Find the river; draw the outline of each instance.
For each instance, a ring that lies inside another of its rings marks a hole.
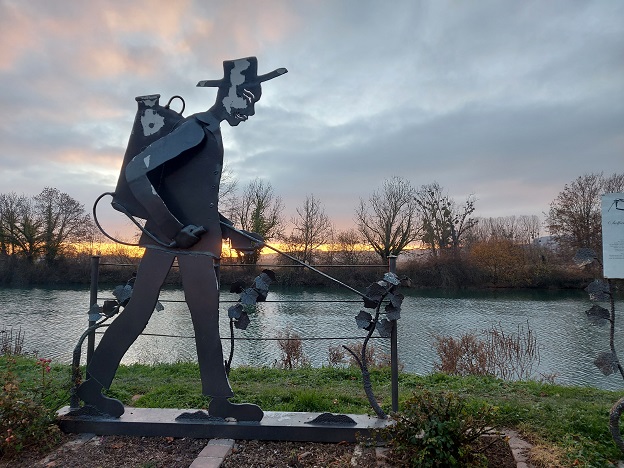
[[[517,332],[518,327],[531,327],[540,348],[540,363],[535,369],[535,378],[555,374],[559,384],[584,385],[613,390],[624,389],[624,383],[618,373],[605,378],[592,363],[598,352],[609,351],[607,325],[598,326],[590,324],[584,312],[592,305],[585,294],[579,291],[492,291],[466,292],[422,291],[403,289],[406,296],[398,326],[398,342],[399,358],[407,372],[426,374],[433,370],[437,355],[433,344],[435,335],[450,335],[456,337],[465,332],[479,332],[499,324],[506,333]],[[267,302],[259,304],[246,331],[236,330],[236,343],[233,365],[270,366],[279,360],[280,352],[276,341],[261,341],[256,338],[273,338],[288,328],[305,338],[324,338],[320,340],[304,341],[304,351],[313,366],[328,365],[328,347],[361,341],[365,333],[357,328],[354,318],[362,307],[359,298],[349,291],[330,289],[295,289],[271,290]],[[86,327],[89,293],[87,289],[0,289],[0,330],[23,330],[25,350],[59,362],[70,363],[74,345]],[[144,333],[177,336],[140,336],[123,359],[124,364],[186,361],[196,359],[191,321],[181,290],[162,290],[161,299],[165,309],[154,314]],[[222,337],[229,336],[227,309],[239,296],[223,291],[220,328]],[[372,343],[378,352],[389,352],[389,340],[376,338]],[[112,297],[110,288],[99,292],[100,300]],[[619,356],[624,356],[624,344],[620,338],[618,345]],[[229,342],[223,339],[224,355],[229,352]],[[622,336],[622,325],[617,328],[616,340]]]

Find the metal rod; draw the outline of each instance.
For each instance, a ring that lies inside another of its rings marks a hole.
[[[399,409],[398,398],[399,400],[398,383],[398,349],[397,326],[397,320],[391,320],[392,327],[391,330],[391,385],[392,407],[392,412],[397,412]],[[388,258],[388,262],[389,272],[396,274],[396,270],[397,256],[391,254]]]
[[[281,251],[278,249],[242,231],[235,228],[231,225],[220,220],[221,224],[254,242],[263,246],[301,265],[334,282],[351,291],[365,299],[369,299],[366,295],[346,284],[294,257]]]
[[[358,340],[366,337],[358,336],[353,336],[349,337],[311,337],[289,338],[258,338],[238,337],[234,337],[234,341],[312,341],[335,340]],[[195,339],[195,336],[185,335],[175,335],[151,333],[140,333],[141,336],[161,337],[172,338]],[[371,336],[370,339],[385,339],[384,337],[378,336]],[[220,340],[224,341],[226,340],[230,340],[230,337],[221,337]],[[103,333],[97,332],[95,334],[101,334]]]
[[[89,315],[88,328],[94,326],[96,322],[92,320],[90,320],[92,307],[97,304],[99,269],[100,256],[91,256],[91,269],[90,290]],[[86,360],[87,364],[89,363],[93,354],[95,346],[95,330],[93,330],[88,334]],[[85,377],[89,378],[88,371]]]

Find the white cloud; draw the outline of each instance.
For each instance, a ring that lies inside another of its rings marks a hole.
[[[265,84],[256,117],[234,129],[224,129],[226,157],[241,182],[265,175],[284,199],[290,216],[306,194],[314,193],[343,227],[350,223],[358,198],[375,190],[384,178],[399,175],[418,185],[437,181],[458,198],[474,192],[478,198],[476,215],[541,214],[564,184],[587,172],[622,172],[621,159],[624,147],[624,5],[619,2],[510,2],[398,1],[389,3],[362,1],[233,1],[135,2],[107,1],[51,3],[43,0],[24,2],[0,1],[0,186],[2,190],[34,194],[53,184],[90,206],[96,194],[113,189],[136,108],[134,96],[161,93],[163,102],[180,93],[188,103],[185,115],[207,109],[214,99],[215,90],[194,88],[197,81],[222,77],[222,60],[257,55],[260,74],[284,66],[290,73]]]

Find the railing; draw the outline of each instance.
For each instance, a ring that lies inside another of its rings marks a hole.
[[[100,256],[91,256],[91,274],[89,315],[87,339],[87,348],[86,361],[90,363],[95,347],[95,330],[97,326],[93,311],[99,308],[98,304],[99,272],[101,266],[130,267],[138,267],[134,264],[106,263],[100,263]],[[371,268],[377,265],[316,265],[312,267],[305,264],[292,264],[288,265],[274,264],[258,264],[248,265],[236,263],[221,263],[219,268],[240,267],[248,267],[303,268],[307,267],[357,294],[361,297],[366,297],[362,293],[326,274],[318,271],[318,268]],[[392,326],[390,339],[391,373],[391,389],[392,411],[396,412],[399,408],[398,401],[398,355],[397,320],[391,320]],[[352,339],[361,337],[303,337],[302,340],[309,340]],[[396,274],[396,256],[390,256],[387,268],[389,272]],[[274,341],[280,339],[275,337],[264,337],[260,338],[235,338],[239,340]],[[304,302],[324,302],[361,303],[360,299],[353,300],[303,301]],[[194,338],[189,336],[165,335],[141,333],[146,336],[165,336],[175,338]],[[77,345],[78,361],[82,341]],[[268,302],[303,302],[299,301],[265,301]],[[186,302],[182,300],[176,301],[171,300],[162,302]],[[224,303],[237,301],[220,301]],[[378,265],[384,268],[386,266]]]

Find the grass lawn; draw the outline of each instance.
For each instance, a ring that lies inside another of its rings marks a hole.
[[[614,444],[608,429],[609,409],[623,394],[584,387],[570,387],[532,381],[509,382],[487,377],[460,377],[437,374],[422,376],[400,374],[399,389],[400,403],[410,397],[415,390],[452,391],[475,403],[485,402],[496,407],[500,426],[518,430],[535,445],[538,453],[542,453],[545,466],[609,466],[624,457]],[[236,396],[233,401],[254,403],[269,411],[300,411],[373,414],[362,387],[359,370],[351,368],[304,368],[293,370],[242,367],[233,369],[230,378]],[[194,363],[121,366],[108,394],[120,399],[127,405],[142,407],[186,408],[206,408],[209,400],[202,396],[198,365]],[[70,386],[70,366],[53,364],[48,373],[32,358],[18,356],[10,366],[23,394],[39,400],[51,411],[69,404]],[[383,409],[390,413],[390,369],[374,369],[371,373],[374,391]],[[0,355],[0,382],[4,386],[7,381],[7,358]]]

